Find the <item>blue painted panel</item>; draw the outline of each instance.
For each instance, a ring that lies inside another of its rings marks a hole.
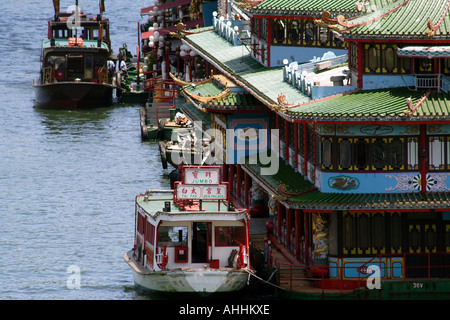
[[[408,86],[414,88],[414,75],[403,75],[403,77],[399,75],[363,75],[363,90],[380,89],[384,88],[403,87]]]
[[[330,51],[334,52],[336,56],[347,54],[349,52],[345,49],[322,48],[318,47],[300,47],[278,46],[271,46],[270,55],[271,53],[270,63],[271,67],[283,66],[283,60],[288,58],[289,62],[297,61],[298,63],[302,63],[309,62],[313,59],[318,57],[322,57],[326,52]]]
[[[218,9],[217,1],[213,1],[211,2],[203,3],[202,6],[203,18],[204,22],[204,26],[212,26],[213,18],[212,12],[219,10]]]
[[[250,114],[237,114],[229,116],[228,119],[227,128],[234,130],[234,137],[227,136],[228,163],[242,163],[241,158],[268,150],[270,145],[269,143],[268,124],[268,117],[266,113],[262,114],[257,114],[254,113]],[[233,141],[235,145],[231,145]]]

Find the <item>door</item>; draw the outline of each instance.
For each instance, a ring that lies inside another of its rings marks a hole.
[[[192,231],[193,232],[192,239],[192,263],[205,263],[209,261],[209,254],[211,250],[211,222],[193,222]]]
[[[408,215],[407,226],[408,242],[406,260],[406,276],[414,278],[421,277],[438,277],[442,276],[443,269],[438,266],[443,266],[445,258],[444,254],[438,253],[443,251],[442,226],[437,216],[437,213],[412,213]]]

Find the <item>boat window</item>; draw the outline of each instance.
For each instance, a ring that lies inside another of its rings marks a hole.
[[[166,246],[187,246],[187,234],[188,228],[185,226],[160,226],[158,229],[158,245],[161,246],[165,245]]]
[[[67,67],[68,77],[72,79],[79,78],[83,78],[84,74],[84,65],[83,56],[81,55],[68,55],[67,58]]]
[[[47,63],[46,65],[55,69],[55,70],[64,71],[65,67],[65,58],[64,56],[50,55],[51,56],[47,56]]]
[[[242,226],[215,226],[215,246],[238,246],[241,244],[245,244],[245,228]]]
[[[85,58],[85,73],[84,77],[88,79],[92,78],[93,76],[93,56],[91,55],[86,55]]]

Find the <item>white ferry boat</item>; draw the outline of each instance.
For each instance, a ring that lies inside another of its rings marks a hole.
[[[182,168],[183,181],[175,183],[174,190],[150,190],[136,197],[135,214],[135,227],[134,248],[124,255],[125,261],[131,266],[136,286],[149,290],[159,292],[212,293],[239,291],[247,285],[251,271],[249,255],[249,215],[247,209],[235,209],[229,201],[228,184],[221,182],[221,166],[186,166]]]

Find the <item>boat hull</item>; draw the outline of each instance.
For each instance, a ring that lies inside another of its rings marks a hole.
[[[70,109],[72,110],[108,106],[112,104],[113,89],[116,87],[109,84],[102,84],[90,82],[55,82],[50,84],[44,84],[34,85],[36,92],[36,99],[35,103],[37,107],[50,108]]]
[[[134,281],[136,285],[146,290],[163,293],[198,293],[205,294],[232,292],[239,291],[246,287],[249,275],[246,270],[239,270],[228,268],[213,269],[209,268],[183,268],[171,270],[159,271],[150,271],[141,267],[133,257],[133,250],[125,254],[124,258],[133,270]]]

